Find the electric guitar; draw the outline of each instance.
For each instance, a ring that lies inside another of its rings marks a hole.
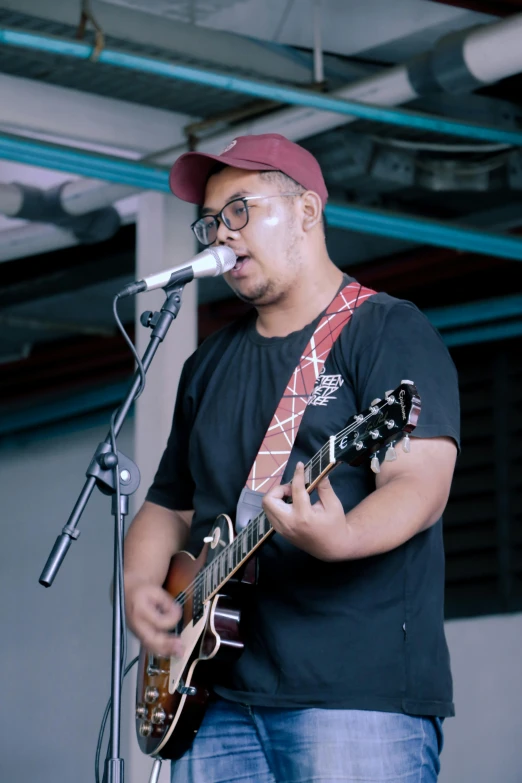
[[[139,660],[136,707],[136,723],[139,746],[144,753],[166,759],[177,759],[190,747],[202,721],[211,690],[208,661],[230,662],[238,658],[244,648],[239,633],[240,610],[231,599],[235,585],[251,581],[245,571],[253,554],[275,531],[262,511],[256,516],[235,537],[232,522],[227,515],[219,515],[197,559],[187,552],[180,552],[173,557],[164,587],[182,607],[182,616],[175,631],[181,636],[185,650],[182,658],[166,658],[151,654],[142,647]],[[310,494],[320,481],[341,462],[359,466],[370,455],[372,468],[377,473],[380,468],[376,452],[388,444],[386,459],[395,459],[394,443],[404,437],[403,448],[409,452],[409,433],[415,428],[420,410],[420,399],[413,383],[404,380],[396,390],[386,393],[384,400],[375,400],[368,409],[355,416],[345,429],[332,436],[305,466],[305,482]]]

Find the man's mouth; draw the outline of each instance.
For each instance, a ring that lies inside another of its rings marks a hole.
[[[237,260],[235,265],[230,272],[231,276],[235,277],[239,277],[244,270],[250,260],[250,256],[246,255],[238,255]]]

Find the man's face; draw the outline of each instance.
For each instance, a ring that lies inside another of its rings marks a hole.
[[[282,190],[278,183],[265,180],[259,173],[228,167],[210,177],[207,184],[202,214],[216,214],[229,202],[238,197],[267,196],[271,198],[246,201],[249,217],[247,225],[239,230],[228,229],[220,220],[215,245],[226,245],[232,248],[238,257],[236,267],[225,275],[225,280],[240,298],[257,306],[272,304],[282,299],[297,278],[300,268],[301,245],[306,235],[299,229],[299,196],[279,196],[283,192],[287,193],[295,189]]]

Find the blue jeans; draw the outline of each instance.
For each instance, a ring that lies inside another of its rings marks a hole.
[[[172,764],[171,783],[341,783],[435,783],[440,768],[439,755],[442,745],[441,721],[437,718],[425,718],[392,713],[351,710],[309,709],[289,710],[253,707],[220,700],[211,704],[192,748],[178,761]]]

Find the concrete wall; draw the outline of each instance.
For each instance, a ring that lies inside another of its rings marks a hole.
[[[5,783],[94,783],[94,758],[98,729],[110,690],[111,607],[109,598],[113,553],[113,527],[109,499],[96,490],[79,525],[81,536],[72,545],[52,587],[46,589],[37,582],[55,539],[65,524],[83,482],[85,472],[97,443],[106,436],[108,416],[104,414],[28,435],[0,441],[0,489],[1,507],[0,566],[0,690],[2,707],[0,711],[0,782]],[[132,456],[132,425],[123,432],[118,441],[120,450]]]
[[[521,783],[522,776],[522,613],[448,622],[446,631],[451,654],[455,688],[456,717],[445,722],[445,745],[442,756],[442,770],[439,783]]]

